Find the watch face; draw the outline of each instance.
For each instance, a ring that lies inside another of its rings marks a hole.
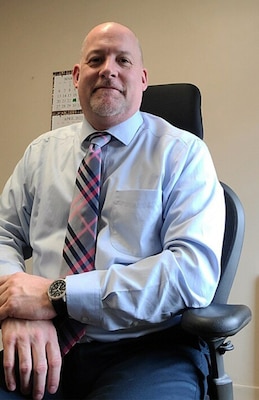
[[[65,280],[61,279],[55,281],[50,285],[49,292],[49,296],[52,298],[50,299],[56,300],[60,298],[64,297],[66,290],[66,284]]]

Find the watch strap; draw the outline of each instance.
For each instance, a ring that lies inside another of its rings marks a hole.
[[[53,306],[53,307],[56,312],[58,316],[68,316],[67,305],[65,300],[64,302],[64,298],[63,298],[56,300],[52,300],[51,302]]]

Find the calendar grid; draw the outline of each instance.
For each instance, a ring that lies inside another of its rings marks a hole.
[[[77,91],[73,84],[72,70],[53,72],[52,102],[51,125],[51,130],[56,129],[60,127],[72,124],[78,122],[82,121],[83,115],[80,104]]]

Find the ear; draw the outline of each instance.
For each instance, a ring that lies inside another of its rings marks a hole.
[[[76,64],[73,69],[72,75],[73,77],[73,83],[76,89],[77,87],[78,89],[78,85],[80,73],[80,65],[78,64]]]
[[[143,92],[147,89],[148,83],[148,74],[146,69],[143,69],[142,76],[142,88]]]

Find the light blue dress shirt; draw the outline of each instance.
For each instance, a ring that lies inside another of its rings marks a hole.
[[[97,239],[96,268],[93,272],[67,276],[67,303],[70,316],[87,324],[87,339],[112,340],[144,334],[176,323],[178,315],[184,307],[203,307],[211,302],[219,279],[221,251],[224,227],[225,208],[222,188],[218,181],[210,154],[204,142],[189,133],[173,127],[163,120],[150,114],[137,112],[133,117],[109,130],[113,139],[103,150],[101,209]],[[32,142],[7,183],[0,200],[0,275],[24,270],[24,258],[33,257],[33,274],[54,279],[65,275],[69,272],[61,259],[67,223],[77,169],[89,146],[88,136],[95,130],[85,121],[46,133]]]

